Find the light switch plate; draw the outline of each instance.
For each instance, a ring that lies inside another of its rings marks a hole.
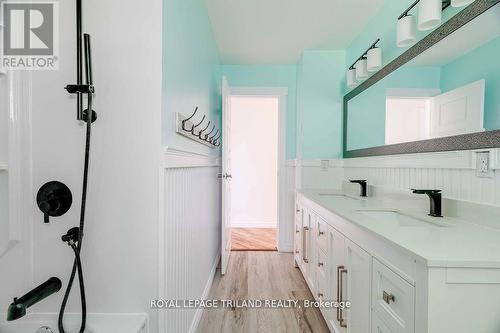
[[[482,178],[493,178],[494,176],[494,172],[491,168],[491,166],[490,151],[483,151],[479,152],[476,152],[476,176]]]

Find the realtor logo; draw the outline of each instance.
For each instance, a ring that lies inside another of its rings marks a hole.
[[[58,3],[54,1],[2,1],[1,14],[4,25],[2,33],[2,44],[1,65],[4,69],[17,70],[53,70],[58,69]]]

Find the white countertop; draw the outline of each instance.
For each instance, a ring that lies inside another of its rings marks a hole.
[[[355,224],[416,255],[429,267],[496,268],[500,268],[500,229],[494,228],[449,217],[435,218],[408,209],[412,203],[408,201],[404,202],[391,198],[377,197],[355,200],[349,198],[358,198],[340,191],[303,190],[298,192],[311,201],[334,214],[339,216]],[[384,221],[364,214],[361,210],[390,210],[399,212],[428,222],[421,221],[417,224],[401,225]],[[329,196],[323,194],[345,194],[348,198]]]

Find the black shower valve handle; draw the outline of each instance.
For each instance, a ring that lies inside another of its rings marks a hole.
[[[43,185],[38,191],[36,200],[38,206],[40,210],[44,216],[44,223],[50,223],[50,216],[56,217],[64,215],[70,208],[72,204],[72,195],[70,189],[64,184],[60,182],[56,181],[52,181]]]
[[[43,214],[44,212],[44,223],[49,223],[50,221],[50,217],[49,212],[60,209],[60,205],[59,203],[56,199],[52,198],[49,199],[44,201],[39,202],[39,207]]]

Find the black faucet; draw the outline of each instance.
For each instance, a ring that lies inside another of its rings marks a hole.
[[[360,191],[360,196],[363,197],[367,197],[367,180],[350,180],[351,183],[355,183],[359,184],[361,188]]]
[[[31,306],[39,302],[49,296],[59,291],[62,285],[61,280],[55,277],[52,277],[42,284],[29,292],[23,296],[19,298],[14,298],[14,301],[10,305],[8,309],[7,316],[7,321],[10,321],[18,319],[26,315],[26,310]]]
[[[430,200],[430,211],[429,216],[438,217],[443,217],[442,214],[442,199],[441,190],[434,190],[416,189],[412,189],[412,192],[416,194],[426,194],[429,196]]]

